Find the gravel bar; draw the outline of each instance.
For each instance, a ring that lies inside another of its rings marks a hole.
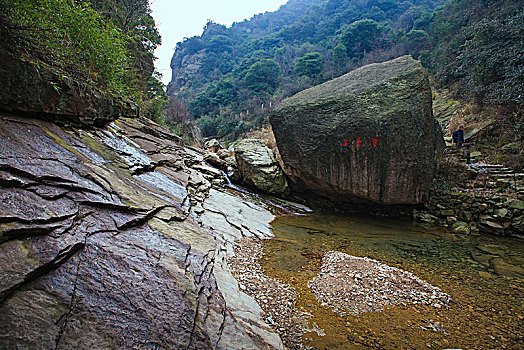
[[[400,304],[404,305],[408,303],[431,305],[438,308],[447,306],[451,300],[450,296],[409,272],[387,265],[373,259],[352,256],[344,253],[331,251],[324,255],[321,270],[317,277],[308,282],[308,286],[313,289],[317,299],[323,307],[329,307],[342,316],[351,315],[356,315],[366,312],[382,311],[385,307]]]

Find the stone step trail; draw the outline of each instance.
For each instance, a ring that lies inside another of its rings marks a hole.
[[[470,157],[470,162],[468,165],[469,169],[467,170],[474,172],[479,172],[480,168],[486,171],[489,178],[489,183],[494,186],[500,185],[511,188],[517,187],[517,193],[524,193],[524,173],[518,172],[501,164],[492,164],[480,161],[475,157]],[[467,156],[462,152],[464,151],[452,146],[448,146],[445,150],[446,157],[456,157],[460,163],[467,164]]]

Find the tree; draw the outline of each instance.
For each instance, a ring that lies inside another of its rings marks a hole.
[[[321,54],[318,52],[311,52],[298,59],[295,65],[294,70],[299,76],[303,76],[316,77],[320,75],[323,69],[323,60]]]
[[[429,35],[425,31],[421,30],[411,30],[401,39],[406,43],[406,47],[409,53],[411,53],[416,59],[421,51],[426,50],[430,48]]]
[[[113,22],[105,20],[90,4],[77,1],[49,0],[0,0],[0,25],[9,28],[9,33],[18,37],[16,49],[29,52],[33,59],[40,60],[71,75],[76,79],[87,80],[102,88],[123,92],[129,85],[124,76],[126,68],[130,61],[129,52],[126,48],[127,36],[123,34]]]
[[[500,104],[515,104],[524,107],[524,56],[523,52],[524,22],[524,13],[519,13],[502,19],[486,18],[474,24],[468,31],[470,40],[467,40],[460,55],[457,59],[460,68],[465,74],[466,83],[463,92],[473,93],[479,101]]]
[[[105,19],[118,27],[126,38],[125,44],[127,49],[128,62],[131,64],[126,67],[125,76],[126,84],[133,87],[137,91],[144,92],[147,88],[149,77],[154,73],[154,67],[153,63],[155,50],[161,43],[161,38],[152,16],[148,0],[91,0],[90,3]],[[80,2],[88,3],[88,1],[77,1]]]
[[[448,3],[430,24],[429,33],[435,46],[425,60],[425,64],[442,85],[453,88],[457,94],[470,99],[474,98],[479,105],[483,103],[503,105],[509,107],[524,107],[524,60],[522,39],[524,35],[524,17],[521,2],[510,2],[503,0],[495,0],[488,2],[479,2],[472,0],[459,0]]]
[[[210,38],[207,43],[206,47],[208,51],[218,53],[227,52],[231,52],[233,44],[233,40],[228,37],[224,35],[215,35]]]
[[[192,118],[186,107],[184,103],[174,96],[171,96],[165,110],[166,123],[174,125],[180,124],[192,119]]]
[[[347,53],[347,49],[345,45],[341,43],[339,43],[334,47],[333,52],[333,60],[334,70],[336,75],[340,75],[346,72],[347,68],[348,58]]]
[[[383,37],[385,30],[380,24],[373,20],[369,19],[365,19],[354,22],[344,30],[340,38],[341,42],[346,46],[348,58],[361,58],[364,54],[380,47],[383,45]]]
[[[256,95],[267,93],[273,93],[278,83],[278,78],[280,74],[280,67],[274,60],[268,59],[263,59],[250,66],[244,78],[244,81],[251,94]]]
[[[218,114],[219,107],[227,105],[235,100],[237,93],[235,82],[232,78],[224,77],[211,84],[202,92],[197,95],[195,99],[190,102],[188,107],[191,113],[196,117],[208,114]]]
[[[217,134],[217,130],[218,128],[221,123],[221,118],[215,118],[205,115],[197,120],[198,125],[202,133],[202,136],[206,137],[213,136]]]

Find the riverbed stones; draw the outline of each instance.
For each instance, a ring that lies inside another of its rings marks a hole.
[[[209,152],[204,155],[204,161],[216,168],[224,170],[227,168],[225,162],[215,153]]]
[[[524,201],[520,200],[513,200],[509,205],[508,207],[512,209],[518,209],[516,210],[524,211]]]
[[[511,264],[500,258],[495,258],[490,261],[492,267],[498,275],[509,277],[515,277],[520,278],[524,277],[524,268]]]
[[[419,221],[432,224],[438,221],[438,217],[435,216],[425,212],[418,212],[414,211],[414,216],[413,214],[414,219],[419,220]]]
[[[484,233],[509,236],[521,236],[524,231],[523,210],[518,209],[520,200],[514,199],[508,199],[507,194],[491,194],[488,196],[484,194],[454,191],[445,191],[434,189],[429,190],[430,196],[430,200],[426,203],[427,211],[414,211],[413,217],[419,221],[425,222],[424,218],[434,215],[436,216],[434,222],[440,225],[446,226],[452,225],[457,217],[461,221],[465,222],[469,225],[471,233],[483,232]]]
[[[273,153],[261,140],[255,139],[243,139],[235,145],[235,156],[238,167],[242,175],[243,180],[248,184],[263,192],[274,194],[282,194],[286,192],[288,188],[287,180]]]
[[[223,149],[223,147],[218,140],[214,139],[212,139],[207,141],[206,141],[204,145],[205,149],[206,149],[210,152],[214,152],[215,153],[222,149]]]
[[[373,64],[357,69],[345,75],[299,93],[283,101],[270,115],[270,120],[286,173],[294,182],[302,183],[310,190],[336,201],[362,201],[388,205],[399,204],[416,204],[424,201],[436,167],[436,146],[444,141],[437,139],[432,111],[431,89],[426,73],[419,62],[405,56],[388,62]]]
[[[487,231],[496,234],[503,234],[504,232],[504,227],[499,223],[497,219],[489,215],[480,215],[479,227],[482,228]]]
[[[472,220],[473,216],[471,212],[467,210],[463,210],[459,212],[459,218],[464,221],[466,222],[470,222]]]
[[[308,282],[308,286],[313,290],[319,302],[323,305],[342,315],[356,315],[366,312],[380,311],[388,306],[405,303],[425,304],[440,308],[446,306],[451,299],[449,295],[410,273],[384,264],[372,259],[352,256],[344,253],[331,251],[324,255],[320,272],[315,278]]]
[[[452,230],[457,233],[462,234],[468,234],[469,232],[469,227],[467,223],[462,221],[456,221],[452,226]]]
[[[231,268],[233,274],[238,280],[240,284],[240,288],[250,295],[254,296],[258,303],[264,311],[266,322],[277,329],[288,349],[302,349],[302,334],[306,332],[306,322],[298,322],[300,318],[295,305],[298,294],[296,290],[287,283],[278,280],[265,275],[259,261],[262,257],[263,247],[260,241],[246,239],[242,239],[235,247],[235,254],[228,262]]]

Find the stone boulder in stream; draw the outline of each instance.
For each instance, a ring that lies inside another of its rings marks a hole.
[[[302,183],[306,188],[335,201],[364,202],[389,205],[402,204],[416,204],[424,201],[426,191],[433,178],[436,162],[436,151],[439,143],[438,132],[432,113],[432,97],[427,75],[420,63],[407,55],[387,62],[369,65],[355,70],[345,75],[299,93],[283,101],[270,115],[270,120],[285,171],[294,181]]]
[[[280,166],[272,152],[261,140],[255,139],[244,139],[235,145],[235,156],[238,167],[242,175],[243,180],[250,185],[264,192],[272,194],[282,194],[287,190],[288,186],[285,176]]]

